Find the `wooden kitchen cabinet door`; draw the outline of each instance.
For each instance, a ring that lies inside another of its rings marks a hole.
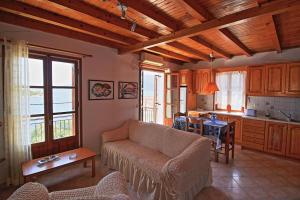
[[[287,131],[288,125],[285,123],[267,122],[266,127],[266,132],[264,149],[267,153],[268,152],[280,155],[285,155],[286,146],[287,140]]]
[[[232,122],[235,121],[235,143],[237,144],[241,144],[242,142],[242,135],[241,130],[242,132],[241,127],[242,121],[241,117],[233,116],[228,116],[228,122]]]
[[[288,127],[287,141],[286,152],[286,156],[293,158],[295,158],[300,159],[300,125],[294,125],[290,124]]]
[[[248,69],[247,76],[247,95],[261,96],[264,95],[265,81],[265,67],[263,66],[257,66],[253,67],[249,67]]]
[[[289,63],[291,64],[287,64],[286,71],[286,82],[285,93],[288,95],[296,96],[300,96],[300,63]]]
[[[210,69],[200,69],[194,72],[194,92],[201,95],[206,95],[205,89],[207,85],[210,81],[211,77],[211,74]]]
[[[284,64],[277,64],[275,65],[267,65],[266,68],[265,90],[265,94],[269,96],[280,96],[284,95],[285,91],[286,65]]]

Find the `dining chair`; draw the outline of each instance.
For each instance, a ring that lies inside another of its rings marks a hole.
[[[183,120],[178,120],[180,121],[176,122],[176,118],[178,118],[182,116],[187,116],[187,113],[176,112],[178,113],[174,113],[173,116],[173,127],[174,127],[181,130],[187,131],[187,118],[183,121],[185,122],[181,122]],[[183,127],[182,123],[185,125]],[[182,129],[180,128],[185,127]]]
[[[231,155],[232,159],[234,159],[234,155],[235,137],[235,121],[231,121],[233,122],[228,122],[228,124],[226,127],[225,136],[222,140],[221,143],[222,141],[221,147],[221,151],[216,150],[215,155],[215,159],[217,163],[218,161],[219,154],[223,154],[225,155],[226,163],[227,165],[229,162],[230,152],[231,150]],[[222,151],[224,148],[224,152]]]
[[[187,117],[187,131],[197,133],[201,135],[203,134],[203,119],[201,119],[193,117],[189,117],[188,119]]]

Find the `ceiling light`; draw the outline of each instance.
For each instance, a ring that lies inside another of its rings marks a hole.
[[[134,20],[131,26],[131,31],[134,32],[135,32],[136,28],[137,25],[135,21]]]
[[[123,2],[118,1],[117,6],[118,8],[121,12],[121,19],[126,19],[126,14],[127,6],[122,3]]]

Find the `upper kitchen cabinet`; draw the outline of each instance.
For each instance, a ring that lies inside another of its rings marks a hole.
[[[259,96],[263,96],[264,95],[265,81],[265,67],[263,66],[256,66],[254,67],[250,67],[248,68],[247,77],[247,95]]]
[[[247,95],[252,96],[295,96],[300,97],[300,63],[292,63],[288,64],[275,64],[263,66],[249,67],[247,75]]]
[[[286,65],[284,64],[277,64],[275,65],[267,65],[265,68],[265,73],[266,71],[265,77],[266,75],[265,82],[265,94],[268,96],[280,96],[284,95],[285,91],[285,87],[286,73],[285,74],[286,69]]]
[[[189,70],[180,70],[179,72],[180,78],[179,80],[180,86],[187,86],[188,88],[188,90],[189,92],[193,90],[193,71]]]
[[[210,81],[211,77],[211,73],[210,69],[200,69],[194,72],[194,92],[201,95],[205,95],[207,94],[205,90],[205,88]]]
[[[287,95],[296,96],[300,96],[300,63],[289,63],[291,64],[287,64],[286,71],[286,83],[285,92]]]

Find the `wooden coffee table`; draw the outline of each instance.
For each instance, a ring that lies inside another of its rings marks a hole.
[[[46,163],[42,166],[38,166],[38,161],[42,159],[42,158],[31,160],[22,164],[22,169],[24,180],[25,183],[31,181],[33,177],[34,177],[51,172],[62,167],[73,165],[82,162],[84,163],[84,167],[86,167],[86,162],[89,160],[93,161],[92,162],[92,177],[96,176],[95,175],[95,159],[96,153],[86,148],[80,148],[72,150],[56,154],[57,155],[59,156],[59,159]],[[77,154],[76,158],[72,159],[68,157],[73,154]]]

